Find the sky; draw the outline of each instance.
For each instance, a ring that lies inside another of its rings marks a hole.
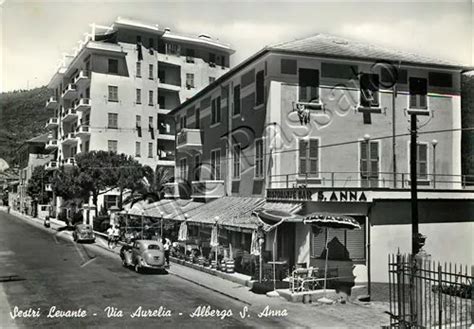
[[[473,31],[472,18],[473,10],[471,1],[374,2],[348,1],[338,2],[304,1],[285,2],[279,1],[223,1],[219,0],[197,1],[139,1],[131,2],[107,0],[102,2],[86,1],[36,1],[32,2],[0,0],[0,40],[1,52],[0,91],[7,91],[32,88],[47,84],[55,71],[63,53],[70,53],[85,33],[90,31],[89,23],[109,25],[119,16],[156,24],[162,27],[170,27],[173,31],[197,35],[204,32],[226,43],[230,43],[236,52],[231,58],[231,65],[235,65],[267,45],[296,39],[318,33],[324,33],[442,59],[458,64],[473,65]]]

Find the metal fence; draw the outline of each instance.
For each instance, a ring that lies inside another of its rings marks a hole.
[[[472,328],[474,319],[473,290],[473,268],[468,276],[468,266],[448,263],[443,264],[418,257],[413,258],[409,255],[389,255],[389,271],[390,327],[400,328]]]

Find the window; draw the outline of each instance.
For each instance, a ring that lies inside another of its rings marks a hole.
[[[196,129],[200,129],[200,110],[198,107],[195,112],[195,127]]]
[[[168,43],[166,45],[166,53],[172,55],[180,56],[180,46],[176,44],[172,44]]]
[[[263,168],[264,170],[263,161],[263,142],[261,139],[255,141],[255,177],[258,178],[263,178]]]
[[[220,97],[216,97],[218,98],[212,100],[211,105],[211,124],[213,124],[220,123],[221,119],[221,107],[220,109],[221,103],[221,99]]]
[[[181,158],[179,162],[180,166],[180,178],[183,180],[187,180],[188,174],[187,159],[185,158]]]
[[[153,64],[149,64],[149,79],[151,80],[155,79],[153,77]]]
[[[153,90],[149,90],[149,100],[148,105],[153,106],[153,97],[154,99],[153,94]]]
[[[153,128],[153,116],[149,116],[149,128]]]
[[[136,77],[141,77],[141,62],[137,62],[136,65]]]
[[[108,59],[108,73],[117,74],[118,72],[118,60],[116,59]]]
[[[234,87],[233,98],[233,115],[239,115],[241,111],[240,98],[240,85],[238,85]]]
[[[213,83],[216,79],[215,77],[209,77],[209,84]]]
[[[211,180],[220,180],[221,178],[221,167],[220,160],[221,162],[220,154],[220,150],[213,150],[215,151],[211,151]]]
[[[409,107],[417,109],[427,109],[427,79],[421,78],[410,77],[409,82]]]
[[[340,245],[341,248],[330,249],[330,253],[328,255],[329,259],[338,260],[347,260],[348,258],[354,261],[361,261],[365,262],[366,253],[365,228],[365,219],[362,217],[355,216],[355,218],[359,223],[362,229],[348,230],[336,230],[314,229],[311,235],[311,257],[325,259],[325,248],[326,238],[329,243]]]
[[[148,158],[152,158],[153,156],[153,144],[154,143],[150,142],[148,144]]]
[[[140,157],[141,155],[141,144],[140,142],[136,142],[135,151],[135,155],[136,157]]]
[[[448,87],[446,88],[452,87],[452,74],[448,73],[438,72],[429,72],[429,84],[430,86],[439,87]]]
[[[333,63],[321,63],[321,76],[323,77],[339,79],[348,80],[357,77],[358,70],[358,66],[354,65],[339,64]]]
[[[136,104],[141,104],[141,89],[136,89]]]
[[[369,149],[367,149],[368,145],[367,141],[360,141],[360,163],[361,181],[362,179],[361,185],[364,187],[378,187],[379,165],[379,141],[369,141],[370,145]],[[366,160],[369,158],[369,161]]]
[[[117,151],[118,141],[116,140],[108,140],[108,151],[111,152],[117,153]]]
[[[251,84],[255,81],[255,70],[252,70],[242,75],[241,80],[241,87],[242,89]]]
[[[281,74],[287,74],[296,75],[297,71],[297,62],[296,60],[288,59],[281,59]]]
[[[194,179],[195,181],[199,181],[200,179],[200,173],[202,164],[201,162],[201,158],[200,154],[197,154],[195,157],[195,166]]]
[[[240,175],[241,157],[241,148],[240,144],[238,144],[233,146],[233,172],[232,177],[235,179],[240,179]]]
[[[118,195],[104,195],[104,206],[106,210],[110,209],[113,206],[118,206]]]
[[[118,114],[116,113],[108,113],[108,128],[111,129],[117,129],[118,127]]]
[[[299,174],[301,175],[315,177],[319,177],[319,139],[299,139]]]
[[[186,76],[186,86],[189,90],[189,88],[194,88],[194,74],[190,73],[187,73]]]
[[[141,117],[140,115],[136,115],[136,126],[137,128],[141,128]]]
[[[298,85],[299,83],[299,102],[317,102],[319,99],[319,70],[309,69],[299,69],[299,80]]]
[[[108,86],[108,101],[113,102],[118,102],[118,87],[116,86]]]
[[[360,78],[360,105],[364,107],[379,107],[379,78],[378,74],[362,74]]]
[[[158,78],[161,83],[165,83],[166,80],[165,79],[166,73],[165,75],[165,70],[163,70],[159,69],[158,72]]]
[[[254,105],[260,105],[264,103],[264,70],[257,72],[256,77],[256,104]]]
[[[179,117],[180,128],[181,130],[185,128],[187,128],[187,119],[186,115],[184,115]]]
[[[416,162],[417,178],[421,180],[428,180],[428,144],[426,143],[418,143],[417,146],[417,157]],[[410,158],[410,149],[411,145],[409,142],[408,155],[409,160]]]
[[[209,53],[209,61],[211,64],[215,64],[216,62],[216,55],[213,53]]]

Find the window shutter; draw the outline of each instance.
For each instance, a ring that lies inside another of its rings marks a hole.
[[[319,148],[318,150],[319,144],[319,140],[315,139],[311,139],[309,143],[310,149],[309,147],[309,151],[310,173],[316,175],[318,174],[318,154]]]
[[[367,147],[367,143],[365,142],[361,142],[360,145],[360,169],[362,177],[366,177],[367,167],[367,161],[366,157]]]
[[[322,258],[324,257],[323,253],[325,248],[325,241],[326,233],[325,229],[321,229],[319,233],[312,233],[312,257],[317,258]]]
[[[307,172],[306,166],[306,162],[307,146],[308,142],[305,140],[299,140],[299,173],[304,174]]]
[[[365,224],[361,224],[361,229],[350,230],[346,230],[346,249],[348,250],[350,259],[355,260],[361,260],[365,259]]]
[[[221,97],[218,97],[216,101],[217,105],[216,103],[216,122],[221,122]]]

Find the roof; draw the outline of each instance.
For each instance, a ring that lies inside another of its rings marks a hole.
[[[26,143],[47,143],[49,139],[49,137],[48,139],[49,133],[45,133],[45,134],[40,135],[32,138],[26,141]]]
[[[442,66],[456,68],[464,67],[458,63],[453,63],[440,59],[431,58],[426,56],[396,50],[381,46],[365,43],[319,33],[312,36],[296,40],[268,46],[269,50],[305,54],[317,55],[327,57],[337,57],[341,58],[380,61],[399,62],[406,64],[416,64],[432,66]]]
[[[224,82],[235,74],[249,65],[265,54],[271,52],[317,56],[343,59],[347,59],[367,61],[383,61],[394,62],[407,65],[411,65],[415,64],[423,66],[430,66],[454,69],[468,69],[467,66],[449,62],[439,59],[435,59],[424,56],[396,50],[380,46],[373,45],[357,41],[352,41],[338,37],[318,33],[312,36],[287,42],[270,45],[265,47],[239,64],[235,66],[190,98],[173,109],[169,114],[173,114],[196,100]]]

